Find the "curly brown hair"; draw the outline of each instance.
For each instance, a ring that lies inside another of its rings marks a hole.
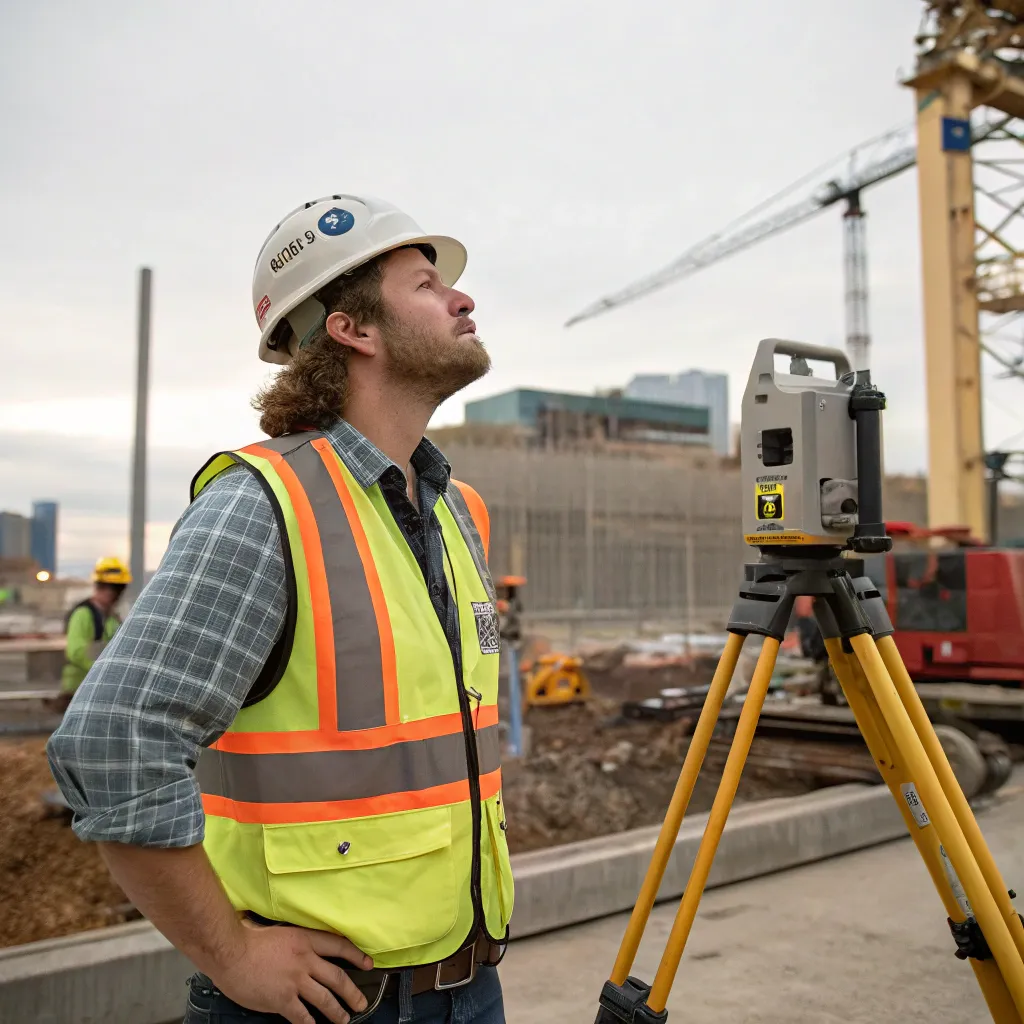
[[[348,393],[348,348],[330,337],[322,322],[310,340],[277,375],[258,392],[251,403],[261,415],[259,426],[269,437],[276,437],[304,428],[324,429],[343,413]],[[392,318],[380,289],[389,252],[370,261],[351,273],[334,279],[318,291],[316,295],[328,314],[344,311],[359,324],[371,323],[387,329]]]

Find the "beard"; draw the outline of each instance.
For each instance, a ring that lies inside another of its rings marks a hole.
[[[393,380],[399,382],[418,399],[428,400],[438,405],[487,373],[491,365],[490,357],[480,341],[473,335],[456,335],[457,325],[448,331],[428,330],[418,327],[403,327],[396,324],[382,330],[382,337],[388,356],[389,372]]]

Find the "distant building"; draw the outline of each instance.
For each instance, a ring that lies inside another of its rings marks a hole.
[[[709,413],[709,430],[711,447],[720,455],[730,455],[732,450],[729,427],[728,392],[728,378],[725,374],[707,373],[698,369],[674,374],[646,374],[634,376],[622,393],[627,397],[665,403],[705,407]]]
[[[12,512],[0,512],[0,559],[26,559],[31,557],[31,520],[21,514]]]
[[[43,570],[56,574],[57,552],[57,534],[58,506],[56,502],[48,501],[36,501],[32,507],[31,534],[31,556]]]
[[[709,414],[706,408],[625,397],[618,393],[593,395],[517,389],[465,404],[466,424],[485,424],[524,428],[531,432],[537,443],[549,447],[610,444],[614,446],[662,444],[709,446]]]

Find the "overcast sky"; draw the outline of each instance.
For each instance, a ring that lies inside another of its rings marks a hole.
[[[623,384],[635,373],[701,368],[729,373],[734,420],[756,341],[773,335],[841,345],[843,334],[841,219],[837,210],[632,306],[565,331],[561,324],[583,306],[659,266],[820,163],[913,116],[913,95],[897,81],[911,67],[921,5],[913,0],[821,4],[815,0],[738,0],[725,4],[542,2],[289,0],[117,3],[110,0],[1,0],[0,5],[0,345],[0,506],[26,512],[33,497],[62,502],[62,568],[78,567],[107,552],[126,554],[137,269],[154,268],[149,564],[155,564],[186,497],[188,480],[207,453],[259,437],[248,399],[270,368],[259,362],[249,283],[258,247],[280,217],[303,201],[336,191],[376,193],[407,209],[424,229],[462,238],[471,254],[462,285],[477,301],[476,320],[493,356],[493,373],[439,410],[437,422],[459,422],[464,400],[521,385],[580,391]],[[926,463],[916,183],[912,172],[867,193],[873,370],[891,401],[886,438],[889,470],[918,472]],[[987,386],[986,427],[990,445],[1024,429],[1019,383]]]

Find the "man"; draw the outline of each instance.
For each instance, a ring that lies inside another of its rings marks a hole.
[[[255,400],[268,440],[212,458],[193,480],[193,500],[175,529],[161,566],[89,676],[48,749],[54,773],[76,814],[76,833],[98,843],[117,882],[138,908],[200,969],[190,984],[188,1022],[234,1020],[312,1022],[504,1022],[497,971],[512,907],[512,885],[500,792],[494,590],[486,567],[487,513],[475,491],[449,480],[449,466],[423,433],[436,405],[488,371],[489,359],[476,335],[471,298],[453,288],[467,261],[460,242],[424,233],[407,215],[379,200],[337,194],[296,208],[270,235],[258,256],[252,291],[263,359],[285,367]]]
[[[94,585],[91,596],[73,607],[65,620],[66,648],[59,695],[50,704],[63,713],[98,655],[109,642],[120,625],[120,620],[114,610],[128,584],[132,582],[130,570],[119,558],[101,558],[96,564],[92,579]]]

